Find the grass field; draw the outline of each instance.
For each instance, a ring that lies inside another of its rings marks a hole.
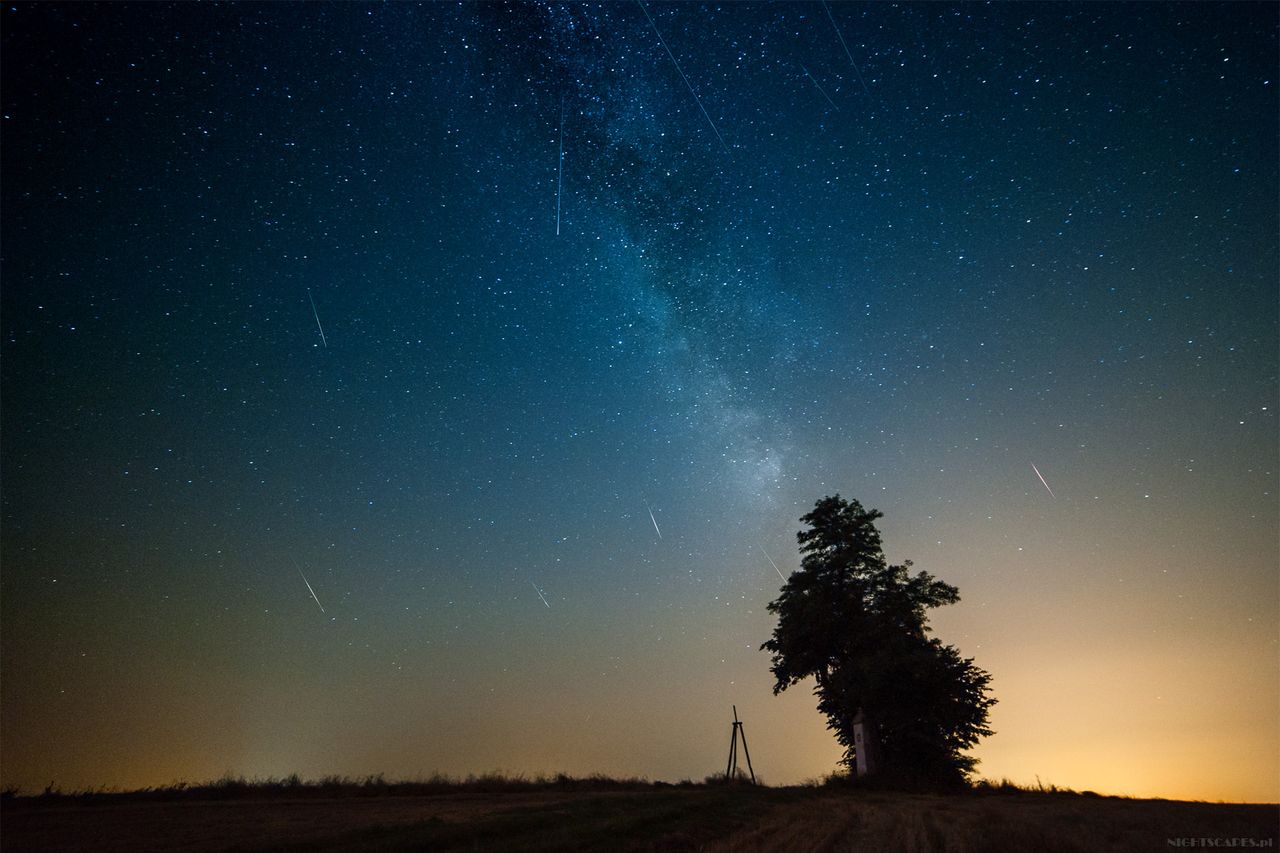
[[[489,777],[460,783],[443,780],[396,784],[376,780],[248,784],[234,779],[207,786],[120,793],[5,795],[0,805],[0,848],[4,851],[303,851],[684,851],[905,851],[909,853],[1001,851],[1150,851],[1210,847],[1275,848],[1280,806],[1141,800],[995,786],[949,795],[900,793],[829,786],[770,788],[741,785],[669,785],[599,779],[520,780]]]

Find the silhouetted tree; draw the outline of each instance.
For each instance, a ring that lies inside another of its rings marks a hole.
[[[813,675],[818,706],[846,751],[842,762],[852,771],[856,757],[852,723],[860,712],[876,726],[879,772],[893,782],[914,785],[962,784],[977,762],[961,752],[993,732],[986,726],[988,709],[997,701],[986,694],[990,676],[950,646],[928,636],[927,610],[959,601],[958,589],[924,572],[910,575],[911,561],[892,566],[885,561],[875,520],[883,514],[837,496],[823,498],[800,520],[809,526],[797,534],[803,561],[767,608],[779,617],[772,638],[761,647],[771,652],[776,694]]]

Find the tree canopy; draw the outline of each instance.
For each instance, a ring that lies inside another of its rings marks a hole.
[[[881,773],[888,778],[911,784],[944,784],[964,782],[977,760],[962,753],[992,732],[987,726],[988,709],[996,702],[986,692],[990,676],[951,646],[929,636],[927,610],[959,601],[958,589],[922,571],[912,574],[910,560],[898,565],[887,564],[875,522],[883,513],[837,495],[823,498],[800,520],[809,526],[797,534],[803,561],[767,609],[779,617],[772,638],[761,647],[771,653],[776,694],[812,676],[819,707],[846,752],[841,762],[852,770],[856,757],[853,724],[858,714],[874,723]]]

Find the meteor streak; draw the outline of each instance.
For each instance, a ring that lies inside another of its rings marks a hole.
[[[838,107],[808,70],[803,66],[801,66],[802,70],[832,107],[834,109],[838,110]]]
[[[299,573],[316,603],[323,613],[325,613],[325,611],[314,591],[300,568],[298,568]]]
[[[535,590],[539,597],[547,608],[551,608],[549,604],[541,591],[533,581],[529,581]]]
[[[667,52],[677,71],[686,85],[706,120],[727,154],[731,152],[711,119],[700,99],[682,70],[673,54],[641,0],[636,0],[654,30],[659,40]]]
[[[647,509],[656,532],[660,540],[663,538],[660,529],[652,512],[652,510],[646,503],[646,509]]]
[[[561,217],[562,177],[562,171],[564,156],[564,147],[563,143],[564,133],[564,114],[563,99],[562,99],[560,119],[559,148],[557,186],[556,236],[560,235]]]
[[[863,89],[869,95],[870,93],[858,67],[828,6],[826,0],[822,0],[822,5],[844,50],[856,72]]]
[[[325,348],[327,348],[327,340],[324,333],[313,298],[309,289],[307,289],[308,296],[319,331],[322,338],[322,342]]]
[[[1031,463],[1033,469],[1044,486],[1051,496],[1056,499],[1052,490],[1034,463]]]
[[[758,546],[767,559],[778,574],[781,579],[785,582],[787,580],[770,556],[763,546]]]

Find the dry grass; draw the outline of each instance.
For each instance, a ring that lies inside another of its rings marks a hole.
[[[1058,792],[1020,792],[1011,795],[969,794],[950,795],[898,794],[887,792],[835,792],[777,806],[752,825],[705,848],[720,853],[745,853],[749,851],[901,851],[905,853],[984,853],[991,851],[1042,851],[1046,853],[1088,853],[1171,849],[1170,838],[1248,838],[1274,845],[1280,820],[1280,806],[1217,804],[1105,797]]]
[[[988,853],[992,851],[1131,851],[1172,849],[1169,839],[1249,839],[1274,846],[1280,807],[1111,798],[1049,789],[1027,790],[1003,783],[952,794],[901,793],[840,785],[768,788],[737,784],[669,784],[600,778],[490,776],[389,782],[377,777],[358,780],[223,780],[205,785],[178,785],[138,792],[111,793],[99,791],[3,797],[0,849],[56,851],[241,850],[316,851],[380,850],[663,851],[903,851],[907,853]]]
[[[0,802],[6,803],[32,799],[47,803],[72,800],[84,803],[99,801],[255,799],[313,797],[344,797],[399,796],[454,793],[510,793],[554,790],[567,791],[598,791],[641,790],[672,785],[636,777],[619,779],[598,774],[585,777],[572,777],[565,774],[531,776],[491,772],[486,774],[455,777],[438,774],[406,780],[389,781],[381,774],[361,777],[329,776],[314,780],[303,780],[297,775],[248,779],[228,774],[217,780],[201,783],[176,782],[169,785],[124,791],[108,788],[61,791],[53,782],[38,795],[26,794],[18,789],[9,788],[0,793]],[[686,780],[679,785],[692,786],[693,782]]]

